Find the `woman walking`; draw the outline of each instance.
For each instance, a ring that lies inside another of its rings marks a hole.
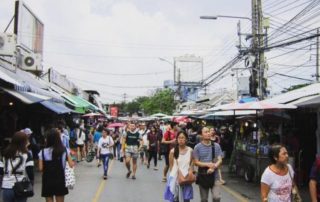
[[[50,129],[47,134],[46,143],[46,147],[40,151],[39,156],[39,169],[42,173],[42,191],[41,195],[46,198],[46,202],[53,202],[55,197],[55,202],[64,202],[64,196],[68,194],[68,190],[65,184],[65,169],[67,162],[70,167],[73,167],[73,163],[71,158],[66,149],[62,143],[59,133],[57,129]]]
[[[158,170],[157,165],[157,154],[158,148],[160,141],[158,137],[158,134],[156,126],[152,125],[150,129],[151,130],[148,134],[147,136],[148,142],[148,150],[149,154],[148,157],[148,161],[147,168],[150,168],[150,164],[152,157],[154,161],[154,170]]]
[[[13,135],[11,142],[5,150],[3,155],[4,162],[0,161],[0,175],[3,176],[2,181],[2,191],[3,202],[27,202],[27,197],[21,198],[17,198],[14,193],[13,188],[15,182],[21,181],[26,177],[24,173],[25,173],[33,185],[34,175],[33,171],[34,163],[32,157],[27,148],[29,144],[28,137],[24,132],[18,132]]]
[[[263,202],[272,201],[276,201],[291,202],[291,194],[292,188],[294,184],[293,180],[294,178],[294,172],[290,164],[288,164],[288,153],[285,147],[279,144],[276,144],[271,146],[269,153],[269,157],[272,164],[266,168],[261,178],[261,197]]]
[[[100,160],[102,160],[103,166],[103,179],[106,180],[107,178],[109,161],[110,157],[111,157],[114,144],[113,138],[110,135],[108,129],[104,128],[102,131],[102,136],[99,140],[98,145],[98,155]]]
[[[187,177],[187,175],[193,175],[192,160],[192,155],[193,149],[187,146],[188,136],[185,131],[180,131],[176,137],[177,143],[174,148],[170,151],[169,158],[169,168],[170,172],[168,181],[165,193],[165,200],[172,202],[189,202],[193,197],[193,190],[191,182],[190,184],[179,185],[179,175],[183,175],[183,177]]]

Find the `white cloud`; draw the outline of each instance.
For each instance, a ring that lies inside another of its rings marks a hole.
[[[205,74],[211,73],[229,60],[236,51],[235,44],[230,43],[231,51],[226,51],[223,57],[214,57],[225,45],[231,38],[236,38],[236,21],[216,21],[205,21],[199,20],[199,16],[216,12],[220,14],[224,11],[219,11],[216,5],[218,1],[209,1],[197,2],[189,0],[176,2],[168,0],[164,1],[132,0],[90,0],[71,0],[67,1],[61,0],[50,1],[46,0],[25,0],[28,5],[45,24],[45,47],[44,63],[48,68],[52,66],[57,70],[68,75],[88,82],[75,81],[84,87],[96,88],[107,100],[121,99],[121,94],[142,95],[149,91],[143,88],[139,89],[121,89],[108,87],[104,85],[98,85],[93,83],[103,83],[113,86],[157,86],[162,85],[163,81],[172,78],[173,67],[167,63],[162,62],[157,58],[162,57],[172,61],[173,57],[188,54],[194,54],[205,58]],[[91,71],[125,74],[168,71],[167,73],[133,77],[123,76],[112,76],[81,71],[78,69],[85,69]],[[0,8],[0,18],[8,21],[10,12],[3,14],[3,10],[13,10],[12,0],[5,0],[6,8]],[[244,8],[248,13],[250,6],[249,0],[246,6],[239,4],[239,8]],[[103,92],[111,92],[105,96]],[[0,28],[4,27],[1,21]],[[235,2],[229,0],[225,2]]]

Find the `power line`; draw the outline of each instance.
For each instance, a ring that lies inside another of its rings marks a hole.
[[[155,72],[137,73],[114,73],[98,71],[94,71],[86,69],[82,69],[71,66],[61,65],[56,65],[57,67],[61,67],[68,68],[79,71],[91,73],[95,74],[99,74],[105,76],[140,76],[153,75],[166,74],[170,72],[171,74],[172,72],[172,70],[164,71]],[[50,65],[48,66],[53,66],[51,65]]]
[[[126,89],[124,88],[133,89],[146,88],[146,89],[150,88],[148,89],[155,88],[160,88],[163,86],[118,86],[110,85],[103,83],[98,82],[94,82],[90,80],[86,80],[80,79],[73,77],[70,76],[68,77],[78,81],[86,82],[99,85],[106,86],[111,88],[115,88]]]

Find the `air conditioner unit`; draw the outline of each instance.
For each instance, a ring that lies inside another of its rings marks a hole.
[[[16,47],[16,36],[15,34],[1,33],[0,34],[0,56],[13,56],[15,55]]]
[[[43,67],[41,63],[42,59],[41,54],[27,53],[24,55],[23,55],[20,67],[24,70],[27,71],[37,72],[41,72],[43,71]]]

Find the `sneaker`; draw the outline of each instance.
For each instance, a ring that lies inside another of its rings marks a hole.
[[[136,179],[135,175],[133,175],[132,178],[134,181]]]
[[[158,168],[156,167],[152,168],[155,170],[158,170]]]
[[[103,179],[106,180],[107,178],[107,176],[103,176]]]
[[[147,168],[149,169],[150,168],[150,164],[147,164]]]
[[[131,171],[130,171],[126,174],[126,178],[129,178],[131,174]]]
[[[101,163],[99,163],[98,162],[97,167],[100,167],[101,165]]]

